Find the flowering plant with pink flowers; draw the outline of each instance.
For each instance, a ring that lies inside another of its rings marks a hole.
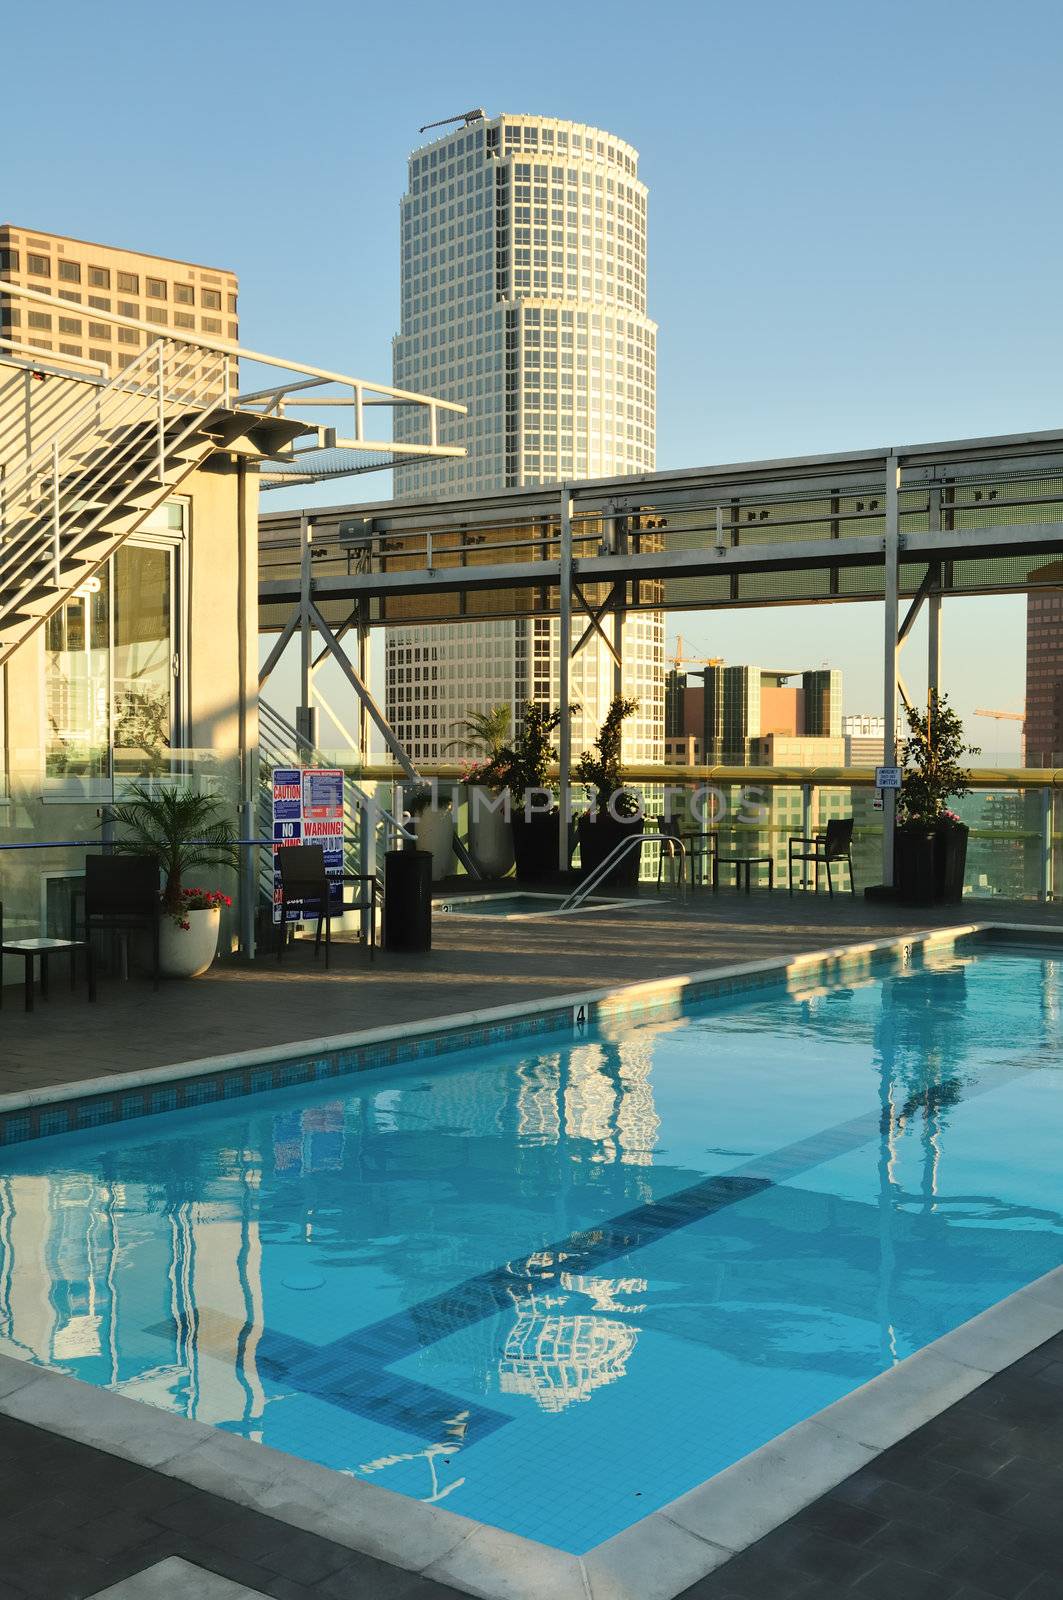
[[[172,908],[167,908],[177,927],[187,931],[191,927],[187,914],[192,911],[210,910],[232,907],[232,898],[219,891],[199,888],[182,888],[179,892],[178,904]]]

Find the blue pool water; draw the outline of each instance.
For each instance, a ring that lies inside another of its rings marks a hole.
[[[790,994],[780,988],[575,1043],[564,1035],[346,1079],[17,1146],[0,1157],[0,1349],[577,1553],[615,1533],[1062,1261],[1058,1154],[1063,1147],[1063,962],[1049,954],[1007,952],[946,957],[857,985]]]

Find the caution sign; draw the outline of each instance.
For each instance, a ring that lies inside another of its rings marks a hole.
[[[274,769],[272,776],[272,830],[274,860],[273,921],[280,922],[281,886],[278,856],[281,848],[301,844],[320,844],[323,850],[326,874],[330,877],[334,911],[342,905],[342,879],[344,860],[344,777],[342,769],[288,767]],[[290,904],[286,909],[286,921],[293,922],[301,920],[303,913],[300,905]]]

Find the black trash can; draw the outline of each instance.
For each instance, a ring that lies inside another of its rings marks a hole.
[[[432,855],[427,851],[404,849],[386,852],[385,860],[384,905],[384,947],[387,951],[422,952],[431,950],[432,880]]]

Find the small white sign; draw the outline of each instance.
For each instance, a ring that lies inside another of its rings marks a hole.
[[[578,1038],[586,1037],[589,1026],[589,1006],[584,1002],[580,1002],[573,1006],[572,1015],[572,1023],[573,1035]]]
[[[876,787],[880,790],[897,790],[901,789],[902,769],[896,766],[880,766],[876,769]]]

